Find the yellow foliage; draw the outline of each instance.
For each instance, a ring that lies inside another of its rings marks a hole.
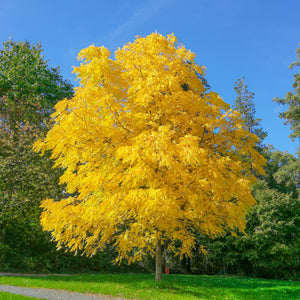
[[[106,48],[91,46],[81,51],[78,56],[83,62],[75,68],[80,84],[71,100],[64,99],[57,104],[53,116],[55,123],[45,139],[36,143],[34,147],[36,151],[51,150],[57,166],[66,169],[60,181],[67,184],[67,192],[74,196],[59,201],[45,200],[42,204],[43,212],[41,218],[43,229],[52,232],[53,240],[73,251],[84,249],[87,255],[93,255],[111,242],[115,243],[119,254],[119,259],[131,257],[129,261],[140,260],[145,253],[154,254],[157,239],[167,242],[169,250],[178,251],[178,255],[190,255],[195,243],[195,232],[201,232],[213,237],[224,234],[225,229],[235,232],[236,228],[243,231],[245,227],[245,216],[255,203],[249,187],[255,180],[254,173],[263,173],[264,160],[253,147],[259,138],[243,129],[240,114],[223,101],[218,94],[207,90],[201,79],[205,74],[204,68],[195,63],[195,55],[182,45],[178,45],[175,35],[164,36],[154,33],[145,38],[140,37],[115,52],[115,58],[110,58],[110,53]],[[179,250],[174,247],[176,241],[182,242]]]

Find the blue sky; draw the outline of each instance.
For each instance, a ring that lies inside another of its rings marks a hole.
[[[0,41],[3,42],[11,38],[17,41],[26,39],[34,43],[41,41],[45,56],[51,66],[60,66],[63,77],[75,84],[75,78],[72,73],[72,66],[78,65],[76,57],[80,50],[92,44],[109,48],[112,52],[129,41],[133,41],[136,35],[145,36],[155,31],[164,34],[174,33],[180,42],[197,55],[197,62],[207,67],[207,79],[213,90],[219,93],[226,102],[232,104],[236,97],[234,86],[238,78],[244,77],[249,90],[255,93],[256,117],[263,119],[262,125],[269,135],[266,141],[277,149],[294,154],[299,143],[291,141],[288,137],[290,130],[277,115],[284,109],[271,101],[275,96],[284,97],[287,92],[292,90],[293,76],[299,69],[289,70],[289,65],[296,60],[296,49],[300,41],[300,0],[150,0],[133,1],[117,0],[106,1],[48,0],[0,0]]]

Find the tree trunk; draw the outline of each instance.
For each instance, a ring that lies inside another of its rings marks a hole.
[[[191,263],[191,259],[189,256],[187,259],[187,272],[188,274],[192,274]]]
[[[183,256],[183,257],[180,262],[181,262],[181,268],[183,273],[186,274],[187,272],[187,261],[186,256]]]
[[[156,246],[155,261],[155,280],[157,281],[161,281],[162,279],[162,251],[161,242],[160,238],[157,242]]]

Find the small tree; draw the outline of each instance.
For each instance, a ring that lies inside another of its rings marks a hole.
[[[195,55],[181,45],[177,46],[175,37],[171,34],[167,37],[157,34],[152,34],[145,38],[140,37],[115,52],[115,59],[110,59],[110,53],[106,48],[91,46],[79,52],[79,58],[85,61],[75,69],[81,84],[72,99],[59,102],[53,115],[56,123],[44,140],[35,144],[35,151],[52,150],[52,158],[56,160],[56,165],[65,169],[60,183],[67,183],[67,191],[72,196],[58,201],[48,199],[43,201],[41,221],[44,230],[51,231],[54,240],[58,242],[58,247],[65,246],[72,251],[83,250],[88,255],[93,255],[113,241],[119,255],[117,262],[125,258],[130,262],[141,259],[147,253],[156,256],[156,280],[162,280],[161,248],[163,241],[175,254],[190,256],[195,243],[195,232],[199,231],[212,237],[221,235],[227,230],[234,232],[237,228],[244,232],[246,215],[255,203],[249,186],[255,179],[251,171],[263,172],[264,159],[254,148],[258,138],[243,128],[240,114],[234,111],[214,92],[208,92],[203,68],[195,63]],[[241,158],[246,155],[250,159],[246,161]],[[174,242],[180,245],[177,249]]]

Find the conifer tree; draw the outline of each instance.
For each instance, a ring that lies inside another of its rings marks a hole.
[[[277,97],[273,100],[280,104],[289,106],[285,112],[280,113],[279,117],[286,120],[285,124],[289,124],[292,132],[290,136],[291,139],[298,139],[299,141],[300,135],[300,73],[296,73],[294,76],[295,79],[293,85],[294,91],[286,94],[285,98],[281,98]],[[297,54],[297,60],[291,64],[289,68],[298,67],[300,66],[300,47],[296,50]],[[300,146],[299,149],[300,150]]]
[[[256,112],[254,100],[255,93],[248,90],[248,87],[245,82],[245,78],[243,77],[236,82],[235,81],[236,86],[234,88],[237,94],[237,98],[234,102],[233,108],[241,113],[242,118],[244,122],[244,128],[250,132],[256,134],[262,141],[268,134],[260,127],[260,123],[262,120],[255,117]]]

